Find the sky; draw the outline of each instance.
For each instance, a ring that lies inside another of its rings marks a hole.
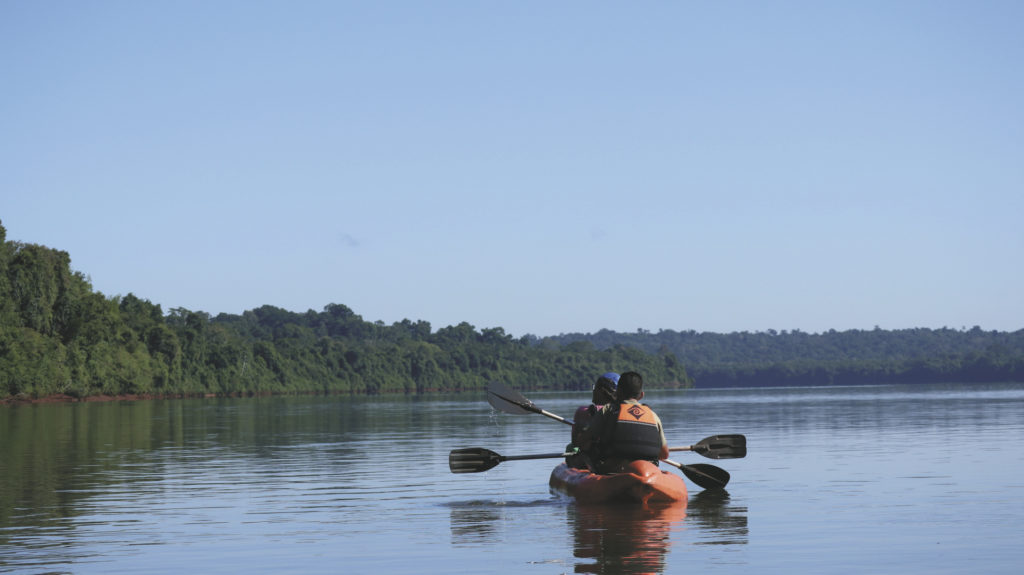
[[[268,304],[300,313],[342,303],[369,322],[428,321],[434,330],[466,321],[478,329],[501,327],[511,335],[676,330],[705,332],[941,328],[1017,331],[1024,326],[1024,2],[1004,1],[547,2],[393,1],[0,1],[0,219],[10,240],[63,249],[96,290],[110,297],[131,294],[171,309],[237,314]]]

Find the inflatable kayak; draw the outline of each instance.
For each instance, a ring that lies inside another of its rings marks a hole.
[[[685,483],[681,476],[658,468],[655,464],[647,461],[633,461],[626,472],[608,475],[599,475],[586,470],[575,469],[563,463],[554,468],[550,477],[549,484],[552,489],[565,493],[582,502],[632,501],[642,503],[655,503],[685,501],[688,495]]]

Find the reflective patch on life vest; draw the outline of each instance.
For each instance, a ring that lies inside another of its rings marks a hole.
[[[641,423],[656,424],[652,411],[641,404],[623,404],[619,411],[618,421],[631,421]]]

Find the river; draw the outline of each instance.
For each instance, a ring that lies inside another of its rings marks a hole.
[[[568,441],[568,427],[539,415],[511,415],[493,410],[482,394],[436,397],[288,397],[19,405],[0,409],[0,571],[12,573],[537,573],[955,573],[1018,574],[1024,563],[1019,527],[1024,523],[1024,384],[650,391],[645,399],[660,413],[671,445],[686,445],[712,434],[741,433],[748,437],[747,458],[711,461],[689,452],[673,455],[684,463],[712,463],[733,476],[725,492],[703,492],[691,482],[688,506],[644,509],[620,505],[584,506],[549,490],[547,482],[554,460],[507,461],[484,473],[454,475],[448,470],[447,453],[459,447],[485,447],[506,455],[558,452]],[[569,417],[585,394],[526,393],[540,408]]]

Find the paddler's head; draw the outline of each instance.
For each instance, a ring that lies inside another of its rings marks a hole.
[[[596,405],[604,405],[613,401],[615,397],[617,385],[620,375],[614,372],[607,372],[598,378],[593,388],[592,403]]]
[[[626,372],[621,375],[617,384],[616,395],[616,399],[621,402],[631,399],[639,400],[643,398],[643,381],[641,375],[635,372]]]

